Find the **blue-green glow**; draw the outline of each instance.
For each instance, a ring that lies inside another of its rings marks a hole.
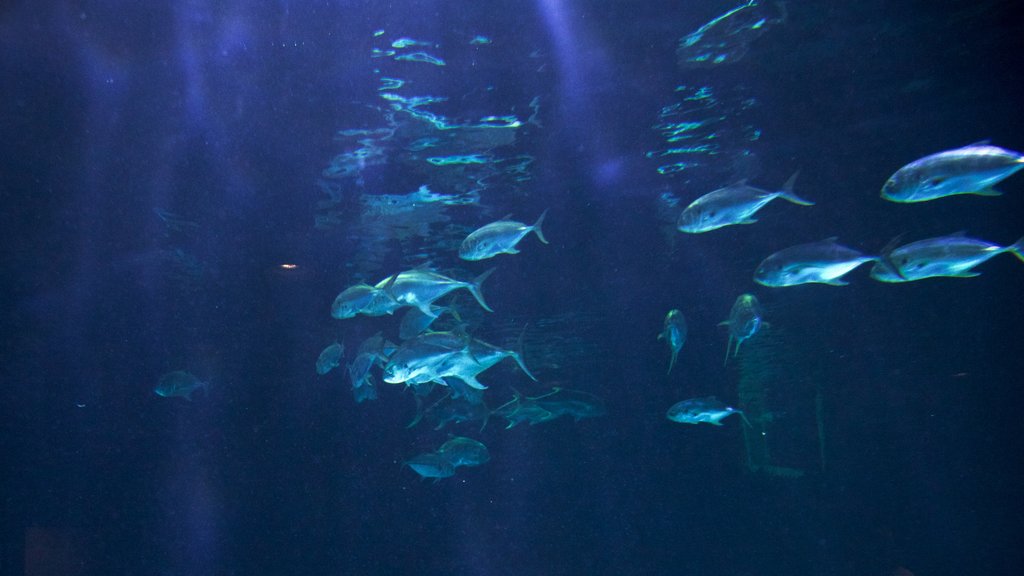
[[[406,61],[427,63],[439,66],[445,66],[446,64],[444,60],[430,55],[424,52],[413,52],[415,53],[404,54],[395,56],[395,60],[400,61]]]
[[[408,38],[401,38],[392,42],[391,47],[398,49],[415,46],[432,46],[433,44],[429,42],[424,41],[420,41]]]
[[[401,88],[404,84],[404,80],[394,78],[383,77],[381,80],[381,86],[377,89],[382,91],[387,90],[392,90]]]
[[[440,166],[464,164],[485,164],[491,162],[491,159],[487,156],[479,154],[474,154],[470,155],[458,155],[439,157],[430,157],[425,160],[430,163],[436,166]]]
[[[490,38],[480,35],[476,35],[470,42],[471,45],[480,45],[489,44],[492,42]]]

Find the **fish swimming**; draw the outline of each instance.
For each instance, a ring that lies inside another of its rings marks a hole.
[[[671,356],[668,373],[670,373],[676,361],[678,353],[683,346],[687,336],[687,325],[686,320],[682,312],[677,309],[673,309],[666,315],[662,332],[658,336],[659,341],[664,339],[668,345],[671,351]]]
[[[396,281],[396,275],[382,281],[380,286],[373,286],[363,283],[354,285],[347,288],[339,294],[332,303],[331,314],[332,318],[341,319],[352,318],[359,314],[371,316],[380,316],[392,313],[402,305],[389,295],[391,294],[385,289]]]
[[[954,195],[967,194],[987,196],[998,196],[1002,194],[992,187],[1024,167],[1024,155],[981,142],[963,147],[926,156],[902,167],[893,174],[882,188],[881,197],[887,200],[903,203],[921,202]]]
[[[796,172],[784,185],[781,191],[772,192],[750,186],[744,181],[707,193],[691,203],[680,215],[677,222],[677,230],[689,233],[701,233],[736,224],[752,224],[756,222],[753,215],[771,201],[777,198],[781,198],[798,205],[811,206],[815,203],[800,198],[793,193],[793,186],[798,175]]]
[[[468,235],[459,248],[459,257],[465,260],[476,261],[490,258],[499,254],[516,254],[520,251],[515,247],[526,235],[533,232],[542,243],[548,243],[542,232],[541,226],[548,211],[544,210],[533,225],[530,225],[505,219],[485,225]]]
[[[965,278],[978,276],[979,272],[974,272],[973,268],[995,256],[1007,252],[1024,262],[1024,237],[1011,245],[1004,247],[984,241],[970,238],[961,232],[953,235],[922,240],[899,247],[890,252],[885,262],[878,261],[871,270],[871,277],[883,282],[897,283],[936,277],[950,277]]]
[[[449,460],[435,453],[423,453],[403,463],[408,466],[419,475],[424,478],[434,478],[435,481],[440,479],[453,476],[455,472],[454,467]]]
[[[713,396],[708,397],[689,399],[678,402],[669,409],[666,415],[669,420],[680,423],[692,424],[707,423],[718,426],[722,425],[721,420],[734,414],[739,414],[747,425],[751,425],[743,412],[726,405]]]
[[[759,284],[770,287],[783,287],[809,283],[819,283],[837,286],[842,286],[848,284],[840,278],[863,263],[880,260],[875,256],[868,256],[837,243],[834,237],[822,241],[795,246],[784,249],[769,256],[760,264],[755,272],[754,279]]]
[[[204,392],[208,392],[208,383],[200,380],[188,371],[172,371],[161,376],[154,391],[158,396],[165,397],[181,397],[191,401],[192,395],[197,389],[202,388]]]
[[[478,441],[465,437],[457,437],[452,438],[447,441],[438,449],[436,454],[449,461],[454,468],[462,466],[478,466],[490,461],[490,455],[488,450],[485,445]]]
[[[741,294],[733,304],[728,319],[718,325],[727,326],[729,332],[725,360],[726,365],[732,348],[732,356],[735,357],[738,353],[742,343],[756,334],[765,324],[763,320],[763,312],[759,302],[756,297],[750,294]],[[733,343],[736,344],[733,350]]]
[[[423,267],[402,272],[379,282],[375,287],[381,289],[393,300],[401,305],[413,306],[418,308],[426,315],[436,316],[436,311],[430,306],[434,301],[457,289],[466,289],[486,311],[493,312],[484,300],[481,288],[482,284],[495,269],[493,268],[480,275],[471,282],[458,281]]]
[[[339,365],[344,352],[344,346],[337,341],[326,347],[320,354],[316,362],[316,370],[318,375],[322,375],[326,374]]]

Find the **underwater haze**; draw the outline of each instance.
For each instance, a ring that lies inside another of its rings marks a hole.
[[[1024,573],[1021,392],[1024,265],[1024,13],[1014,1],[526,0],[516,2],[418,1],[134,2],[6,2],[0,10],[0,463],[0,575],[241,575],[258,574],[892,576]]]

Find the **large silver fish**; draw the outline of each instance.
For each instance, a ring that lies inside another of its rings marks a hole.
[[[884,261],[876,262],[871,271],[871,277],[883,282],[897,283],[936,277],[950,277],[967,278],[979,275],[973,268],[995,256],[1007,252],[1024,262],[1024,237],[1011,245],[1004,247],[984,241],[970,238],[961,232],[953,235],[922,240],[905,245],[892,250]]]
[[[836,243],[837,238],[833,237],[822,241],[799,245],[784,249],[769,256],[760,264],[755,272],[754,279],[757,283],[770,287],[783,287],[809,283],[818,283],[839,286],[848,284],[840,278],[863,263],[880,260],[875,256],[867,256],[855,250]]]
[[[469,234],[459,247],[459,257],[465,260],[476,261],[490,258],[499,254],[516,254],[520,251],[515,247],[528,233],[533,232],[542,243],[548,243],[542,232],[541,226],[547,213],[546,209],[532,225],[505,219],[488,224]]]
[[[815,203],[797,197],[793,192],[793,186],[798,174],[794,174],[784,185],[781,191],[772,192],[750,186],[744,181],[707,193],[691,203],[679,216],[677,226],[678,231],[690,233],[701,233],[736,224],[752,224],[758,221],[752,217],[757,211],[776,198],[781,198],[793,203],[804,206],[810,206]]]
[[[727,326],[729,334],[724,364],[727,364],[731,349],[733,358],[737,355],[742,343],[753,336],[766,324],[763,320],[763,312],[759,302],[756,297],[750,294],[741,294],[733,304],[728,319],[718,325]]]
[[[689,399],[678,402],[669,409],[666,415],[669,420],[680,423],[692,424],[707,423],[718,426],[722,425],[721,420],[734,414],[739,414],[747,425],[750,425],[743,412],[726,405],[713,396],[708,397]]]
[[[1019,153],[980,142],[972,145],[927,156],[910,163],[896,171],[882,188],[881,195],[884,199],[903,203],[920,202],[953,195],[968,194],[987,196],[997,196],[1001,194],[992,187],[1024,167],[1024,157]]]
[[[669,311],[665,318],[663,329],[658,336],[659,341],[664,339],[670,348],[671,356],[669,367],[667,373],[670,373],[677,359],[678,354],[685,342],[687,335],[687,324],[684,316],[679,309],[674,309]]]
[[[423,267],[398,273],[394,278],[390,277],[379,282],[375,287],[384,290],[390,298],[402,305],[418,307],[425,315],[436,316],[437,312],[430,306],[434,301],[457,289],[466,289],[486,311],[493,312],[484,300],[481,288],[482,283],[494,271],[493,267],[470,282],[458,281]]]

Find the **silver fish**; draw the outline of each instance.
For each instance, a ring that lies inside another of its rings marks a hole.
[[[352,318],[359,314],[374,316],[380,316],[391,313],[402,305],[393,299],[384,288],[395,281],[396,277],[392,276],[382,282],[380,286],[371,286],[367,284],[358,284],[348,287],[338,295],[332,303],[331,316],[338,319]]]
[[[158,396],[165,397],[181,397],[191,401],[192,395],[197,389],[201,388],[205,391],[208,391],[208,383],[200,380],[188,371],[172,371],[161,376],[154,391]]]
[[[542,232],[541,226],[548,211],[546,209],[532,226],[523,223],[505,219],[485,225],[468,235],[459,248],[459,257],[465,260],[476,261],[490,258],[499,254],[516,254],[520,252],[515,246],[528,234],[533,232],[542,243],[548,243]]]
[[[402,305],[418,307],[425,315],[436,315],[431,305],[434,301],[455,290],[460,289],[467,289],[483,308],[489,312],[493,312],[484,299],[480,286],[495,269],[493,268],[480,275],[471,282],[458,281],[428,269],[420,268],[402,272],[395,276],[381,281],[375,287],[384,290],[392,300]]]
[[[665,318],[663,329],[658,336],[658,340],[664,339],[668,345],[671,351],[671,356],[668,373],[670,373],[677,359],[678,354],[685,342],[688,329],[686,319],[679,309],[674,309],[669,311]]]
[[[453,476],[455,472],[454,467],[449,460],[435,453],[423,453],[405,462],[406,465],[423,478],[434,478],[435,480]]]
[[[689,399],[678,402],[669,409],[666,415],[669,420],[680,423],[692,424],[707,423],[718,426],[722,425],[721,420],[734,414],[739,414],[748,425],[750,425],[742,411],[733,408],[726,405],[713,396],[708,397]]]
[[[490,461],[490,455],[488,450],[485,445],[478,441],[465,437],[457,437],[452,438],[447,441],[438,449],[436,453],[443,458],[447,459],[453,467],[468,466],[478,466]]]
[[[953,235],[922,240],[902,246],[891,251],[885,261],[878,261],[871,270],[871,277],[883,282],[897,283],[935,277],[950,277],[967,278],[979,275],[973,268],[995,256],[1007,252],[1024,262],[1024,237],[1011,245],[1004,247],[984,241],[970,238],[961,232]]]
[[[763,312],[759,302],[756,297],[750,294],[741,294],[733,304],[728,319],[718,325],[728,327],[729,335],[724,363],[727,364],[731,349],[733,358],[737,355],[742,343],[753,336],[766,324],[763,320]],[[733,343],[736,344],[733,350]]]
[[[326,374],[339,365],[344,352],[344,345],[336,341],[332,344],[328,346],[320,353],[316,362],[316,368],[317,374],[322,375]]]
[[[752,217],[757,211],[776,198],[781,198],[793,203],[804,206],[811,206],[815,203],[800,198],[793,193],[793,186],[799,173],[792,175],[780,191],[772,192],[747,185],[745,181],[712,191],[692,202],[680,215],[677,222],[677,230],[689,233],[701,233],[736,224],[752,224],[758,221]]]
[[[848,284],[840,278],[863,263],[880,260],[875,256],[867,256],[857,251],[836,243],[837,238],[833,237],[822,241],[790,247],[770,255],[757,268],[753,279],[758,283],[770,287],[782,287],[810,283],[819,283],[840,286]]]
[[[921,158],[897,170],[883,186],[881,193],[882,198],[895,202],[906,203],[926,201],[953,195],[968,194],[987,196],[1002,195],[992,187],[1024,167],[1024,157],[1019,153],[980,142],[957,149],[942,152]]]

